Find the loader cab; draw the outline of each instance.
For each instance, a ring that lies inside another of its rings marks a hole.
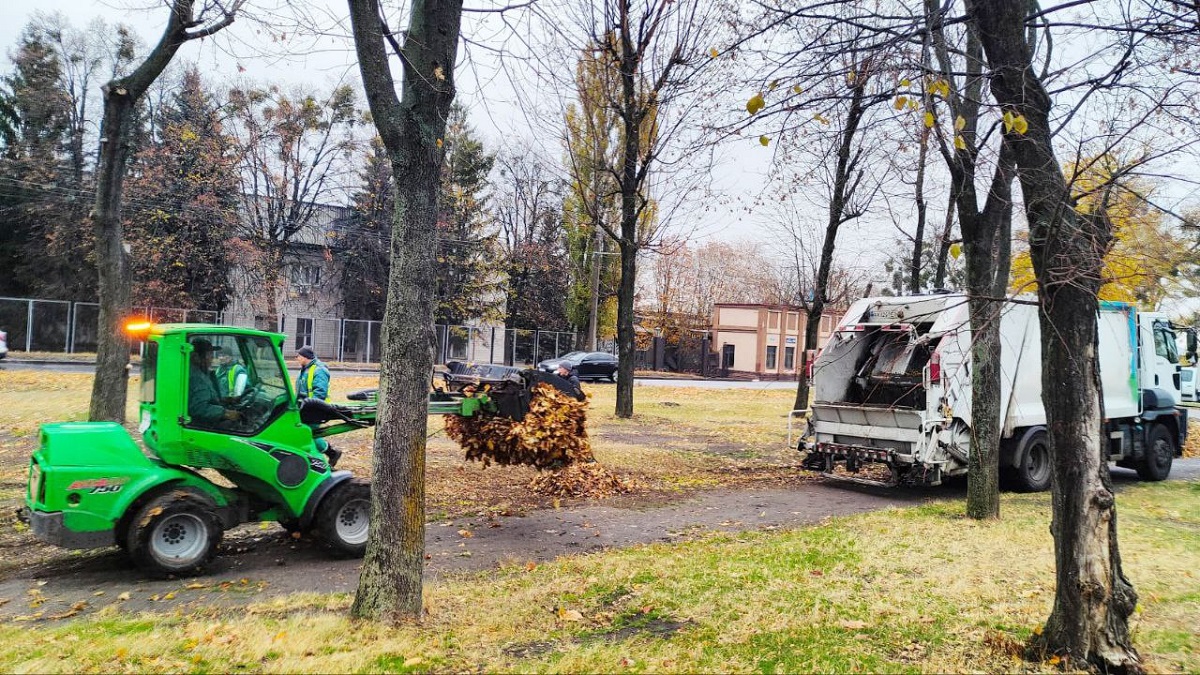
[[[291,400],[291,393],[285,371],[271,342],[264,336],[237,334],[217,334],[203,333],[189,336],[184,350],[188,355],[187,383],[181,389],[186,397],[184,426],[204,430],[220,431],[238,435],[255,435],[286,411]]]
[[[154,325],[147,337],[143,360],[139,430],[147,447],[167,463],[232,470],[245,469],[240,462],[227,460],[247,444],[278,446],[304,451],[313,445],[311,430],[300,423],[298,408],[280,349],[284,336],[255,330],[190,324]]]

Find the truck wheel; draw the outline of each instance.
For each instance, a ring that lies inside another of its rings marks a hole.
[[[1171,430],[1162,424],[1154,424],[1149,432],[1144,456],[1137,466],[1137,473],[1142,480],[1151,481],[1163,481],[1169,476],[1175,451]]]
[[[1036,429],[1029,432],[1023,437],[1017,453],[1019,463],[1013,473],[1015,491],[1023,492],[1037,492],[1044,491],[1050,487],[1052,471],[1052,464],[1047,432],[1043,429]]]
[[[324,498],[319,506],[314,519],[316,536],[325,546],[336,554],[347,557],[361,557],[365,552],[369,530],[371,504],[370,485],[357,480],[349,480],[332,489]]]
[[[154,575],[184,575],[194,572],[212,558],[224,533],[219,520],[207,501],[192,491],[173,489],[148,501],[138,512],[129,524],[126,548],[132,560],[140,568]]]

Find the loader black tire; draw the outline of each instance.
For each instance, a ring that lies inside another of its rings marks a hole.
[[[362,557],[365,552],[368,538],[371,506],[371,493],[369,484],[355,478],[339,484],[324,496],[317,509],[314,520],[314,531],[317,538],[327,549],[337,556],[349,558]]]
[[[1153,424],[1147,435],[1145,450],[1145,455],[1137,465],[1136,470],[1141,479],[1147,481],[1163,481],[1169,476],[1175,453],[1175,443],[1170,429],[1163,424]]]
[[[1053,468],[1048,436],[1045,429],[1038,428],[1027,431],[1022,438],[1016,452],[1017,463],[1011,472],[1013,489],[1019,492],[1040,492],[1049,489]]]
[[[223,535],[223,527],[210,502],[198,491],[185,488],[174,488],[148,500],[129,522],[126,538],[126,549],[135,565],[150,575],[161,577],[190,575],[199,571],[214,555]]]

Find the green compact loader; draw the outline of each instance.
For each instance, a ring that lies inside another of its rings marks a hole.
[[[121,425],[107,422],[73,422],[42,425],[39,446],[30,459],[24,516],[39,539],[69,549],[122,546],[137,565],[155,576],[193,574],[213,556],[225,530],[246,522],[277,521],[290,531],[310,532],[336,556],[361,557],[369,535],[370,485],[334,468],[337,453],[329,452],[323,438],[374,425],[377,411],[373,391],[359,395],[360,401],[334,404],[309,399],[298,401],[288,376],[282,350],[285,335],[241,328],[193,324],[130,325],[144,343],[138,428],[144,450]],[[520,419],[528,408],[530,381],[516,373],[459,394],[431,393],[429,414],[499,414]]]

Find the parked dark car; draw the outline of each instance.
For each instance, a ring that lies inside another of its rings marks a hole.
[[[578,377],[582,380],[589,379],[593,380],[606,379],[615,382],[617,378],[618,361],[616,357],[605,352],[572,352],[557,358],[545,360],[538,364],[538,369],[547,372],[554,372],[558,367],[560,363],[566,363],[574,368]]]

